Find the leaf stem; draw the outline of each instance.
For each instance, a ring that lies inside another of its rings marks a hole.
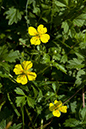
[[[7,93],[7,95],[8,99],[14,110],[18,117],[20,117],[21,116],[17,109],[11,100],[10,97],[9,93]]]

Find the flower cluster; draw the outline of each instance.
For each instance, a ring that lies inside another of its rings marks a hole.
[[[31,72],[30,70],[33,65],[31,61],[23,61],[22,64],[18,64],[14,66],[16,67],[12,70],[14,71],[17,76],[18,74],[16,81],[19,83],[23,84],[23,85],[27,83],[29,79],[29,81],[31,81],[35,80],[35,79],[37,76],[35,72]]]
[[[46,35],[47,29],[48,28],[44,27],[45,26],[41,24],[37,27],[37,31],[34,27],[29,27],[28,29],[28,33],[32,36],[33,36],[30,40],[31,44],[34,45],[32,44],[36,45],[40,45],[41,41],[44,43],[47,43],[50,38],[50,37],[47,33]]]
[[[67,106],[63,106],[61,101],[59,101],[55,100],[53,105],[53,103],[50,103],[49,106],[49,110],[52,111],[52,114],[57,117],[60,117],[61,115],[61,111],[63,113],[67,113]]]

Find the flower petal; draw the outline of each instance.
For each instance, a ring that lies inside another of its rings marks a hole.
[[[63,113],[66,113],[67,111],[67,106],[62,106],[58,109]]]
[[[60,101],[55,100],[54,103],[57,108],[61,107],[62,106],[62,102]]]
[[[23,69],[27,71],[28,70],[33,66],[33,63],[30,61],[23,61],[21,65],[22,65]]]
[[[40,38],[43,43],[47,43],[50,38],[51,37],[47,34],[42,34],[40,37]]]
[[[57,117],[60,117],[61,114],[59,110],[55,110],[54,112],[53,110],[53,115]]]
[[[30,41],[32,45],[33,44],[36,45],[40,45],[41,42],[38,36],[34,36],[36,37],[32,37]]]
[[[18,76],[16,81],[19,83],[23,84],[23,85],[27,83],[28,81],[26,75],[20,75]]]
[[[50,111],[54,111],[55,109],[55,107],[53,103],[50,103],[49,105],[49,109]]]
[[[29,80],[30,81],[36,80],[35,79],[37,76],[38,75],[34,72],[29,72],[28,71],[27,76]]]
[[[14,71],[16,75],[21,74],[22,74],[23,70],[22,66],[20,65],[22,64],[18,64],[14,66],[16,67],[13,69],[13,73]]]
[[[38,34],[36,29],[33,27],[29,27],[28,29],[28,33],[32,36],[34,36]]]
[[[47,32],[47,28],[45,27],[43,26],[45,25],[40,24],[37,28],[38,33],[41,34],[45,34]]]

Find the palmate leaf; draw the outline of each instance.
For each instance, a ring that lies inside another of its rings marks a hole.
[[[14,62],[16,61],[14,60],[19,58],[19,51],[18,50],[14,51],[12,50],[8,53],[10,54],[7,54],[6,58],[5,56],[5,61]]]
[[[27,99],[28,106],[32,107],[33,109],[34,107],[35,103],[36,105],[35,100],[28,96]]]
[[[73,118],[70,118],[66,120],[64,124],[66,128],[67,127],[75,127],[79,125],[80,123],[81,125],[80,121]]]
[[[25,96],[18,96],[17,98],[16,96],[16,101],[17,107],[22,106],[20,105],[24,106],[26,102],[25,100]]]
[[[13,126],[12,126],[8,129],[21,129],[22,125],[22,123],[17,124],[17,126],[14,122]]]
[[[69,69],[76,68],[82,68],[86,65],[84,64],[82,64],[82,60],[75,58],[72,59],[74,60],[70,60],[68,61],[69,65],[67,65],[67,68],[71,68]]]
[[[6,19],[9,19],[8,24],[9,25],[13,25],[11,24],[16,23],[20,20],[21,20],[23,14],[22,10],[21,12],[17,9],[13,7],[10,7],[12,8],[8,8],[10,9],[4,13],[4,14],[8,15],[6,17]]]
[[[79,27],[83,26],[86,19],[86,14],[82,14],[78,16],[73,20],[73,24],[79,26]]]

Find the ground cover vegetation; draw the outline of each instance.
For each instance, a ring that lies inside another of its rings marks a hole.
[[[86,112],[85,99],[86,71],[86,0],[0,0],[0,129],[86,129]]]

